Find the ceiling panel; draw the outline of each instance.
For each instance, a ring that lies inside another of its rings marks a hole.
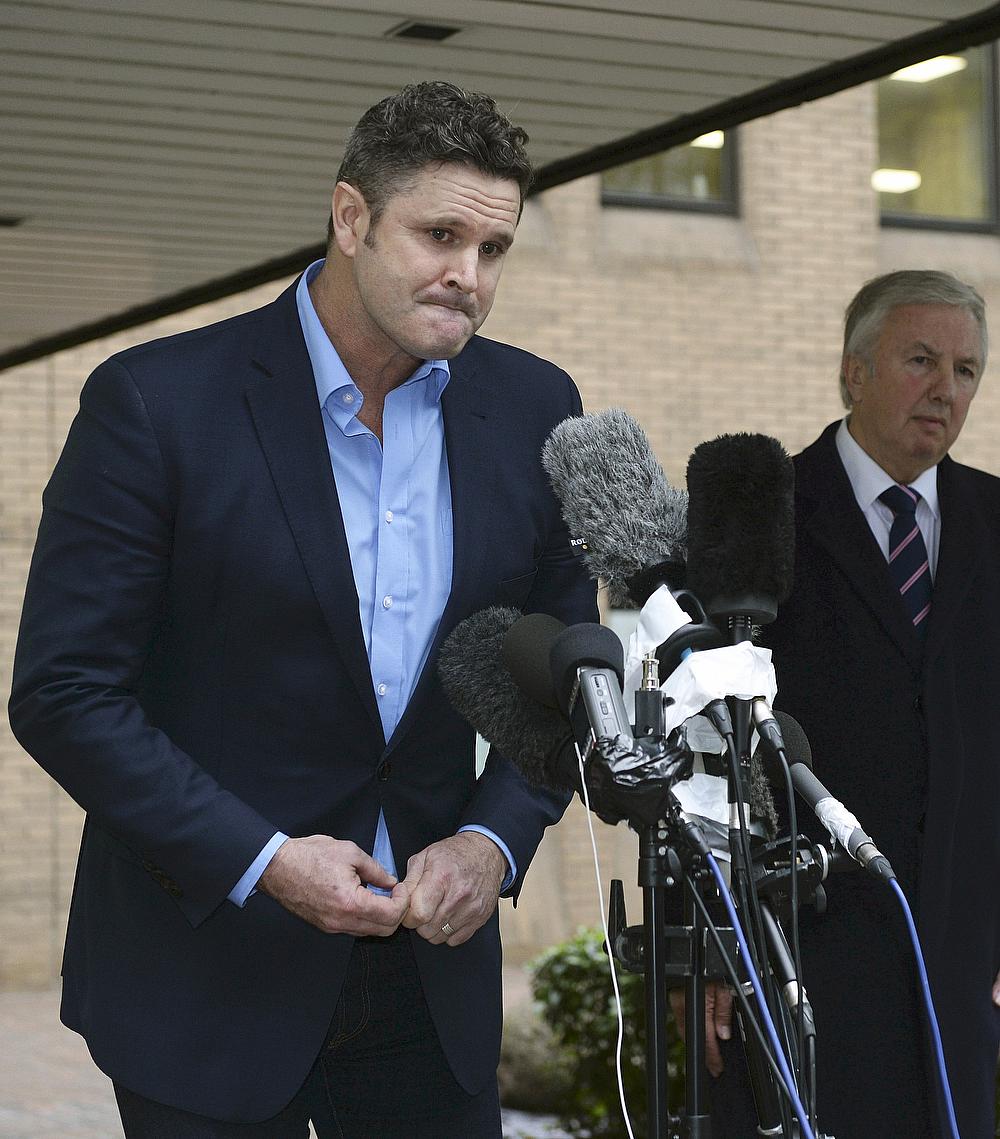
[[[869,78],[920,58],[1000,36],[1000,4],[984,7],[980,0],[591,0],[373,0],[352,4],[322,0],[0,0],[0,171],[0,353],[0,367],[291,272],[315,252],[324,231],[331,186],[347,132],[366,107],[407,82],[443,78],[489,93],[531,134],[530,149],[544,187]],[[403,41],[390,34],[408,19],[447,24],[460,29],[443,43]]]

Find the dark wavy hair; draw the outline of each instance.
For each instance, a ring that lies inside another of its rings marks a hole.
[[[447,162],[462,163],[490,176],[517,182],[522,202],[534,176],[525,148],[529,136],[522,128],[512,124],[489,95],[468,92],[449,82],[433,81],[409,85],[366,110],[349,137],[337,177],[360,190],[369,209],[373,229],[392,195],[406,190],[418,174],[429,165]],[[332,240],[332,218],[327,229],[328,245]]]

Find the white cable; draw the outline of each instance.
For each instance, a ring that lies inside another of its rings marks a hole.
[[[621,1109],[629,1139],[635,1139],[627,1109],[622,1072],[622,1053],[624,1033],[624,1023],[621,998],[611,941],[607,921],[607,913],[601,881],[599,859],[582,756],[578,744],[575,745],[581,782],[582,795],[587,812],[587,820],[594,860],[595,874],[599,903],[599,908],[615,998],[618,1024],[618,1035],[616,1047],[616,1071]]]

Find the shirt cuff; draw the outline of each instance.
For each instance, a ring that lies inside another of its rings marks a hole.
[[[517,867],[516,862],[508,846],[490,829],[477,824],[471,824],[460,827],[458,833],[467,832],[473,832],[481,834],[492,840],[499,848],[504,855],[508,864],[508,872],[501,886],[500,892],[501,894],[509,888],[517,876]]]
[[[249,897],[256,892],[257,883],[276,852],[290,836],[278,831],[268,842],[229,894],[227,898],[241,909]]]

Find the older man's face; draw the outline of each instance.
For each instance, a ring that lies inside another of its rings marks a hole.
[[[962,428],[983,368],[981,340],[978,325],[971,313],[953,305],[904,305],[890,311],[875,347],[871,371],[860,357],[847,357],[846,366],[847,385],[852,399],[849,428],[856,441],[897,482],[910,483],[945,455]]]

